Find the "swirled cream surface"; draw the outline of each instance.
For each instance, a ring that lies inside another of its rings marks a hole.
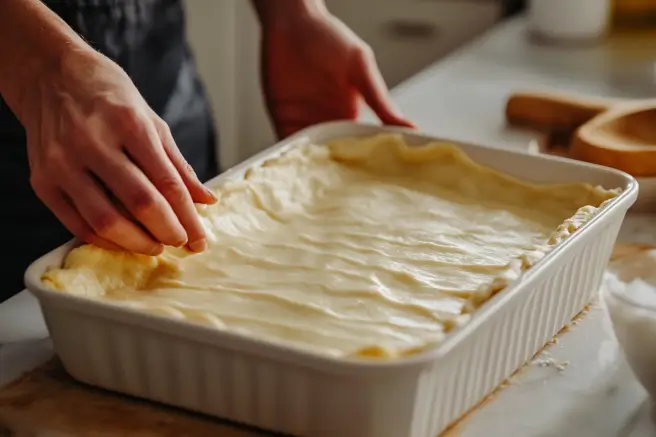
[[[597,212],[598,207],[618,193],[584,184],[541,186],[525,183],[472,162],[456,145],[434,143],[412,148],[398,135],[383,135],[360,139],[345,139],[325,145],[302,144],[248,171],[242,179],[227,182],[217,189],[218,204],[198,208],[209,237],[209,248],[199,255],[171,247],[157,257],[107,251],[87,244],[71,251],[62,268],[48,271],[42,279],[54,289],[125,307],[182,319],[334,356],[394,357],[419,351],[439,343],[451,329],[466,322],[474,310]]]

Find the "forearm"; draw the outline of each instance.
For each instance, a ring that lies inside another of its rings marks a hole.
[[[38,0],[0,0],[0,94],[15,113],[19,114],[24,90],[46,70],[61,67],[62,58],[67,51],[90,48],[67,24]]]
[[[327,11],[324,0],[251,0],[260,22],[263,26],[276,25],[284,25],[300,17],[305,17],[318,15],[327,13]]]

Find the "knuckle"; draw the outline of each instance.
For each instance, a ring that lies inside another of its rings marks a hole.
[[[68,166],[68,158],[65,150],[56,143],[51,144],[47,145],[44,154],[45,159],[48,166],[58,168],[63,168]]]
[[[154,195],[148,190],[144,188],[140,188],[133,191],[131,195],[127,206],[130,211],[136,216],[138,216],[145,212],[152,210],[156,206],[157,202]]]
[[[142,128],[143,124],[144,118],[140,111],[135,108],[131,106],[122,106],[118,108],[117,115],[119,121],[124,128],[130,131],[138,130]]]
[[[154,122],[156,127],[158,131],[161,135],[167,135],[167,136],[171,134],[171,130],[169,124],[165,121],[162,119],[158,117],[156,117]]]
[[[84,228],[85,229],[81,229],[71,230],[71,231],[78,239],[88,244],[95,244],[99,239],[98,237],[92,230]]]
[[[76,121],[72,123],[67,126],[65,131],[60,139],[64,143],[78,145],[83,144],[90,136],[89,129],[89,125],[83,122]]]
[[[184,200],[186,196],[186,191],[181,182],[176,178],[169,176],[160,179],[156,185],[159,190],[165,197],[170,202],[178,202]]]
[[[185,172],[192,176],[196,175],[196,173],[193,167],[188,162],[184,161],[184,168]]]
[[[89,221],[89,224],[95,232],[98,235],[104,238],[110,238],[114,233],[117,223],[117,218],[110,214],[103,213],[99,213],[92,216]],[[92,238],[95,233],[91,231],[88,231],[87,238]]]

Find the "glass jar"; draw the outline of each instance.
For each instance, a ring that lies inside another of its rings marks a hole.
[[[605,36],[608,28],[611,10],[610,0],[528,0],[528,27],[530,34],[542,41],[554,43],[586,43],[597,42]]]

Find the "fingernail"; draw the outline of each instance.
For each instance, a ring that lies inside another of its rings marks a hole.
[[[186,237],[184,237],[177,241],[177,242],[171,245],[174,247],[182,247],[186,245],[188,241]]]
[[[217,196],[216,195],[210,188],[206,187],[205,188],[205,189],[207,193],[212,199],[216,201],[217,200]]]
[[[197,240],[188,244],[188,248],[193,252],[199,253],[204,251],[207,247],[207,243],[205,238],[201,238],[203,239]]]
[[[157,256],[161,254],[164,250],[164,246],[162,245],[156,245],[158,246],[154,246],[151,252],[151,256]]]

